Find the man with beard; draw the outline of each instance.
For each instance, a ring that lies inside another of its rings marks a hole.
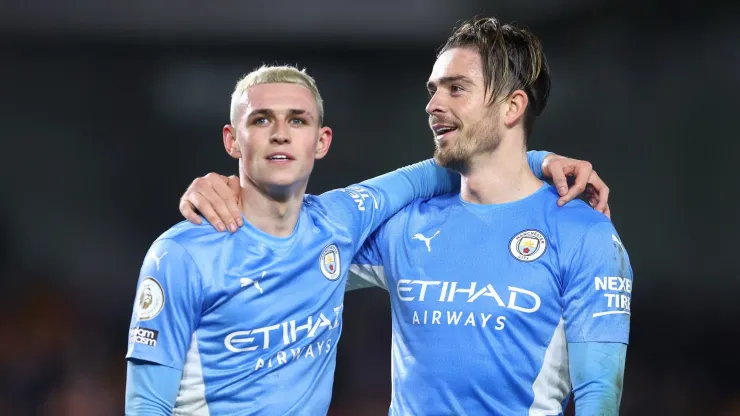
[[[376,285],[388,289],[392,308],[392,383],[391,415],[495,414],[500,415],[562,415],[572,392],[578,415],[618,415],[629,334],[632,272],[627,253],[609,218],[580,200],[558,207],[561,196],[556,188],[541,181],[527,163],[526,140],[546,104],[550,87],[549,69],[538,39],[531,32],[488,18],[467,22],[457,29],[442,48],[428,82],[430,100],[426,108],[436,144],[435,157],[437,163],[461,173],[461,192],[412,202],[376,231],[354,258],[348,289]],[[189,189],[184,201],[213,213],[215,209]],[[603,207],[606,195],[596,195],[591,203]],[[227,203],[212,199],[222,212]]]
[[[537,178],[526,164],[526,140],[548,99],[550,84],[549,68],[538,39],[531,33],[491,18],[467,22],[455,31],[440,52],[428,82],[430,100],[426,108],[436,144],[435,157],[437,163],[462,173],[460,193],[416,201],[394,216],[368,240],[354,261],[354,273],[369,283],[387,288],[391,296],[393,331],[393,395],[390,414],[437,414],[562,415],[572,391],[578,415],[618,415],[629,334],[632,273],[627,253],[610,219],[579,200],[557,209],[558,192]]]

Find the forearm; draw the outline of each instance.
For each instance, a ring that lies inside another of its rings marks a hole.
[[[130,416],[168,416],[172,415],[182,372],[176,369],[156,364],[138,360],[130,360],[127,364],[127,376],[125,400],[125,415]]]
[[[570,370],[577,416],[605,416],[618,415],[622,394],[627,345],[619,343],[607,343],[586,342],[582,343],[569,343],[568,347],[570,366]]]

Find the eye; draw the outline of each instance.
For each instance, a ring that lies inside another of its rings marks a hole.
[[[457,85],[452,85],[450,89],[453,94],[458,93],[463,91],[463,88]]]
[[[305,125],[306,123],[306,121],[302,119],[298,118],[294,118],[290,120],[289,123],[295,125]]]
[[[259,125],[264,125],[268,123],[270,121],[265,117],[259,117],[252,120],[252,124]]]

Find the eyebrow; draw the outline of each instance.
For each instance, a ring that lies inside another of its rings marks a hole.
[[[264,115],[272,117],[275,117],[276,114],[274,110],[267,108],[260,108],[253,110],[248,114],[248,119],[256,115]],[[303,109],[288,109],[287,111],[289,115],[304,115],[314,119],[313,115],[309,112]]]
[[[431,90],[435,88],[436,85],[443,85],[450,84],[456,82],[460,82],[465,84],[472,85],[473,81],[469,78],[463,75],[457,75],[453,76],[447,76],[439,78],[436,82],[429,80],[426,85],[427,89]]]

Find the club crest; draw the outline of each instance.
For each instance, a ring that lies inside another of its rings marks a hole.
[[[529,262],[533,261],[541,257],[547,249],[547,242],[543,234],[536,230],[525,230],[513,237],[510,243],[510,251],[512,255],[520,261]]]
[[[319,259],[319,263],[322,274],[328,279],[333,281],[339,278],[341,269],[339,251],[335,244],[330,244],[323,249]]]

